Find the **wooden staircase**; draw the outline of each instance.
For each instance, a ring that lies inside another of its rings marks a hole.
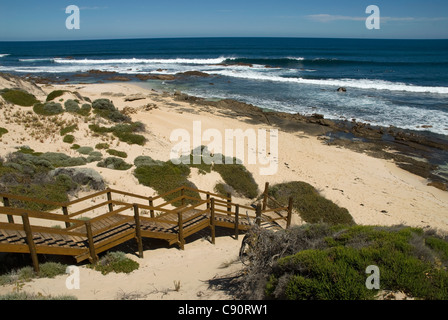
[[[32,257],[34,269],[38,272],[39,268],[37,254],[71,255],[79,262],[88,259],[93,263],[98,262],[98,254],[132,239],[137,240],[139,256],[143,257],[142,238],[164,239],[171,245],[176,244],[183,250],[186,238],[206,228],[210,229],[212,244],[215,240],[215,227],[233,228],[236,239],[239,232],[247,230],[255,224],[268,228],[282,228],[290,225],[292,210],[292,200],[287,207],[267,208],[267,188],[263,197],[263,204],[255,207],[232,203],[230,195],[224,196],[184,186],[155,197],[148,197],[118,190],[108,189],[65,203],[60,203],[8,194],[0,194],[4,205],[0,210],[0,252],[29,253]],[[55,206],[60,213],[38,211],[20,208],[25,203],[30,203]],[[92,214],[95,210],[103,210],[104,212],[88,220],[80,220],[79,215]],[[186,191],[192,191],[199,194],[201,198],[188,196]],[[65,227],[48,227],[49,223],[62,223]],[[85,205],[80,210],[70,213],[73,207]],[[177,196],[168,202],[163,198]],[[99,198],[101,203],[96,204]]]

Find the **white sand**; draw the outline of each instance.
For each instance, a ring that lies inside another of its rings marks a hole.
[[[246,165],[260,187],[266,182],[273,184],[291,181],[305,181],[317,188],[323,196],[348,209],[357,224],[388,225],[402,224],[421,227],[429,226],[448,233],[448,193],[427,185],[427,180],[398,168],[393,162],[375,158],[338,147],[325,145],[322,141],[299,132],[287,133],[279,130],[279,165],[277,174],[270,176],[261,176],[257,165]],[[142,267],[130,275],[116,274],[105,276],[83,267],[81,271],[82,282],[81,289],[68,292],[65,288],[65,276],[54,279],[39,279],[27,284],[23,289],[46,294],[72,294],[81,299],[116,299],[118,292],[139,293],[142,298],[151,299],[228,299],[224,293],[208,289],[207,281],[215,276],[233,272],[240,267],[236,263],[225,269],[218,269],[220,265],[235,259],[239,248],[239,243],[229,237],[219,237],[215,246],[200,240],[187,244],[184,252],[176,248],[145,251],[145,259],[135,258]],[[127,163],[132,163],[134,158],[140,155],[148,155],[155,159],[167,161],[173,144],[169,139],[173,129],[185,129],[192,133],[193,121],[202,121],[202,130],[213,128],[223,132],[227,129],[268,128],[249,124],[234,118],[208,112],[203,108],[194,107],[128,83],[118,84],[69,85],[47,86],[42,88],[48,93],[57,88],[77,91],[93,100],[100,97],[111,99],[117,108],[132,107],[138,112],[131,115],[134,121],[142,121],[146,126],[148,143],[144,146],[132,146],[114,141],[111,147],[128,153]],[[13,123],[1,123],[10,133],[2,137],[0,143],[0,155],[4,156],[19,145],[27,145],[38,151],[52,151],[63,152],[73,156],[79,155],[57,134],[38,141],[31,137],[24,127]],[[93,163],[86,166],[98,169],[111,188],[150,196],[156,193],[152,189],[138,184],[131,170],[125,172],[96,168]],[[192,169],[191,180],[198,188],[213,191],[213,187],[221,179],[217,173],[201,175]],[[93,137],[86,124],[79,121],[80,130],[73,133],[79,145],[93,147],[102,140],[98,137]],[[126,103],[123,96],[100,95],[106,92],[130,94],[143,93],[148,98]],[[175,279],[181,281],[180,292],[173,291]],[[156,104],[158,108],[147,111],[143,107],[148,104]],[[11,291],[13,287],[0,287],[0,294]],[[9,113],[27,109],[15,106]],[[234,199],[239,202],[248,203],[246,199]],[[295,221],[301,222],[296,216]]]

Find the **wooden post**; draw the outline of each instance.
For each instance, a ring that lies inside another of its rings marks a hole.
[[[266,182],[265,185],[265,189],[263,193],[263,205],[262,209],[264,212],[267,208],[268,192],[269,186],[269,182]]]
[[[256,208],[256,223],[259,227],[261,224],[261,218],[262,208],[261,204],[258,204]]]
[[[239,206],[237,203],[235,210],[235,239],[238,240],[239,234]]]
[[[210,228],[211,234],[212,244],[215,244],[215,201],[214,203],[215,199],[211,197],[210,202]]]
[[[96,254],[96,252],[94,244],[93,235],[90,221],[85,221],[85,225],[87,234],[88,242],[89,246],[90,256],[91,263],[96,264],[98,261],[98,257]]]
[[[179,246],[181,250],[184,250],[184,246],[185,242],[183,231],[183,220],[182,213],[180,210],[178,213],[178,238]]]
[[[289,228],[291,224],[292,214],[293,203],[293,199],[291,196],[289,199],[288,206],[288,210],[287,223],[286,228]]]
[[[10,207],[9,198],[5,197],[3,197],[4,208],[5,207]],[[10,223],[14,223],[14,217],[11,215],[7,215],[8,221]]]
[[[107,200],[109,201],[113,200],[112,199],[111,191],[108,191],[107,194]],[[114,204],[110,203],[108,205],[109,212],[112,212],[113,210],[113,205]]]
[[[183,186],[181,190],[180,189],[181,195],[181,205],[184,206],[185,204],[185,200],[184,195],[185,197],[185,190]]]
[[[64,206],[62,207],[63,215],[68,217],[69,215],[67,206]],[[69,222],[65,222],[66,229],[67,228],[71,227],[70,226],[70,223]]]
[[[136,225],[136,239],[138,247],[139,254],[139,258],[143,258],[143,249],[141,233],[141,226],[140,222],[139,209],[137,204],[133,204],[134,212],[134,217]]]
[[[210,210],[210,200],[211,202],[210,197],[210,193],[207,193],[206,198],[207,201],[206,206],[207,210]]]
[[[231,215],[231,205],[232,199],[231,201],[232,196],[231,198],[231,193],[227,193],[227,199],[228,197],[227,204],[227,209],[228,215]]]
[[[39,273],[39,265],[37,253],[33,237],[28,215],[27,213],[22,213],[22,218],[24,230],[26,234],[27,242],[32,260],[33,264],[34,270],[38,275]]]
[[[153,198],[151,197],[149,197],[149,206],[152,208],[154,207],[153,202]],[[150,217],[153,218],[154,218],[154,211],[153,209],[150,209]]]

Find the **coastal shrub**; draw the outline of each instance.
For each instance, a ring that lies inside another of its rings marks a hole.
[[[84,116],[88,116],[90,114],[91,110],[91,105],[89,104],[83,104],[79,110],[76,112],[80,115]]]
[[[446,287],[448,279],[448,270],[440,263],[444,255],[427,244],[429,239],[436,239],[445,247],[448,243],[446,238],[435,236],[433,231],[403,226],[382,227],[376,226],[333,226],[326,224],[312,224],[275,232],[258,228],[250,231],[256,240],[250,253],[251,264],[246,271],[246,275],[240,284],[241,298],[254,299],[331,300],[356,300],[377,298],[378,290],[367,290],[365,284],[367,266],[374,265],[379,267],[381,275],[380,290],[401,291],[412,297],[423,299],[432,299],[443,300],[448,298]]]
[[[0,139],[4,134],[8,133],[8,130],[2,127],[0,127]]]
[[[66,92],[69,92],[66,90],[55,90],[53,91],[47,95],[46,101],[50,101],[61,96]]]
[[[121,124],[111,127],[102,127],[96,124],[89,125],[89,129],[98,134],[112,133],[121,141],[130,144],[144,145],[147,139],[143,136],[135,133],[144,130],[144,125],[140,122],[134,122],[136,123],[125,124]]]
[[[86,163],[86,159],[82,157],[71,157],[62,153],[47,152],[39,156],[40,159],[46,160],[54,166],[55,168],[60,167],[68,167],[85,165]]]
[[[103,149],[109,149],[110,145],[107,143],[100,143],[96,145],[95,148],[100,150]]]
[[[57,115],[62,113],[65,111],[60,103],[51,102],[47,102],[43,104],[41,103],[36,103],[33,108],[34,112],[37,114],[47,116]]]
[[[226,184],[233,188],[234,191],[241,195],[250,199],[253,199],[257,197],[259,192],[258,187],[251,173],[246,169],[244,165],[237,163],[237,159],[234,159],[233,164],[225,164],[223,156],[223,160],[221,164],[214,164],[213,170],[219,173],[223,179]]]
[[[228,193],[232,194],[232,188],[227,185],[222,183],[217,183],[214,188],[214,192],[218,194],[223,196],[227,196]]]
[[[148,156],[139,156],[134,159],[134,164],[136,167],[145,166],[150,166],[157,165],[161,166],[165,163],[163,161],[155,160]]]
[[[79,113],[80,109],[78,102],[74,101],[76,100],[68,99],[64,104],[65,109],[67,112],[74,113]]]
[[[76,150],[80,148],[81,146],[78,144],[73,144],[71,147],[72,150]]]
[[[87,157],[87,161],[88,163],[101,161],[102,159],[102,153],[100,152],[94,151],[88,154],[90,155]]]
[[[98,167],[102,167],[115,170],[122,170],[124,171],[129,169],[133,166],[130,164],[126,163],[123,159],[114,157],[109,157],[101,161],[97,164]]]
[[[55,177],[61,175],[65,175],[70,177],[73,182],[79,185],[85,185],[95,190],[103,190],[106,185],[101,175],[95,170],[91,168],[57,168],[49,173],[50,176]]]
[[[127,158],[128,156],[126,152],[120,151],[113,149],[108,149],[106,152],[111,155],[114,156],[116,156],[122,158]]]
[[[196,188],[194,184],[187,179],[191,172],[189,167],[183,164],[177,165],[173,164],[171,161],[163,162],[153,160],[146,156],[145,158],[141,157],[135,161],[137,167],[134,171],[134,176],[138,179],[139,183],[152,188],[156,190],[159,194],[163,194],[179,187],[184,186],[188,186],[192,188]],[[185,195],[193,197],[200,198],[199,193],[194,191],[186,190]],[[166,201],[172,200],[180,195],[178,192],[164,197]],[[185,203],[189,204],[194,202],[194,200],[186,199]],[[180,201],[172,203],[175,205],[181,205]]]
[[[113,122],[127,122],[131,121],[131,118],[119,112],[114,105],[113,102],[108,99],[98,99],[94,101],[93,100],[92,106],[93,112],[98,115]]]
[[[85,155],[89,155],[94,149],[91,147],[90,147],[85,146],[81,147],[76,150],[77,152]]]
[[[73,135],[66,135],[65,137],[64,135],[63,142],[72,144],[74,142],[75,138]]]
[[[74,296],[66,295],[59,295],[53,296],[51,295],[47,296],[40,294],[30,293],[22,291],[18,291],[20,292],[14,292],[2,295],[0,295],[0,300],[16,300],[23,301],[28,300],[32,301],[37,300],[41,301],[46,300],[76,300],[78,299]]]
[[[20,106],[29,107],[39,102],[34,95],[22,90],[7,89],[3,89],[5,90],[2,90],[1,95],[6,101]]]
[[[355,222],[347,209],[340,207],[331,201],[321,196],[314,187],[304,182],[298,181],[291,182],[274,185],[269,188],[269,195],[271,196],[281,203],[287,205],[289,197],[293,197],[293,207],[300,215],[303,220],[308,223],[350,224],[354,224]],[[276,207],[273,203],[270,207]]]
[[[105,275],[111,272],[120,273],[124,273],[128,274],[139,268],[139,263],[129,258],[122,252],[118,251],[119,252],[109,252],[99,260],[99,262],[95,265],[90,265],[91,268],[100,272]]]
[[[60,131],[60,135],[63,136],[67,134],[75,131],[78,130],[78,126],[79,125],[75,124],[67,127],[62,128]]]

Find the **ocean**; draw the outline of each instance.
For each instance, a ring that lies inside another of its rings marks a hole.
[[[211,99],[229,98],[252,104],[266,109],[308,115],[318,113],[329,119],[355,120],[385,127],[392,126],[444,135],[448,135],[448,40],[394,40],[346,39],[279,38],[184,38],[178,39],[91,40],[87,41],[17,42],[0,42],[0,71],[21,75],[46,76],[68,78],[72,81],[95,81],[95,79],[75,78],[70,76],[91,70],[114,71],[126,76],[141,74],[173,74],[189,71],[201,71],[213,76],[205,78],[195,77],[166,81],[150,80],[144,83],[139,80],[139,85],[170,91],[179,90],[188,94]],[[345,87],[347,92],[336,92],[339,87]]]

